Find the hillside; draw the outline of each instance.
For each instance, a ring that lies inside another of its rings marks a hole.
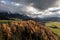
[[[45,25],[43,25],[40,23],[38,23],[32,20],[29,20],[25,21],[17,21],[9,22],[8,24],[6,23],[1,23],[0,26],[0,40],[57,40],[56,34],[55,36],[54,33],[47,28],[46,29]]]

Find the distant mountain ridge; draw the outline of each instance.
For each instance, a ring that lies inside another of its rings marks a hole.
[[[0,20],[10,20],[12,18],[16,18],[26,20],[32,19],[37,21],[40,22],[38,21],[42,22],[53,21],[60,21],[60,17],[52,17],[40,18],[41,17],[33,18],[23,14],[16,13],[6,12],[5,11],[3,12],[4,11],[0,12]]]
[[[36,18],[35,17],[36,21],[47,22],[52,21],[56,21],[60,22],[60,17],[47,17],[45,18]]]
[[[10,18],[14,18],[25,19],[31,19],[31,17],[29,17],[26,15],[16,13],[12,13],[4,12],[0,12],[0,20],[9,20]]]

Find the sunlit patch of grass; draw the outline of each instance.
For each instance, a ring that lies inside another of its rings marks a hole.
[[[60,38],[60,22],[47,22],[45,25],[53,32],[59,36]],[[53,28],[50,26],[56,26],[58,28]]]
[[[22,21],[20,20],[0,20],[0,23],[6,23],[16,21]]]

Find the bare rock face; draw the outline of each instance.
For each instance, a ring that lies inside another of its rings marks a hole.
[[[51,31],[43,25],[32,20],[27,20],[29,21],[21,21],[11,22],[7,24],[0,24],[0,28],[1,40],[57,40],[57,38],[53,33],[52,31]]]

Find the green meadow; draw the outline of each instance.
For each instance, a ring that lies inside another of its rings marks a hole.
[[[59,37],[59,40],[60,40],[60,22],[47,22],[45,25],[55,34]]]

